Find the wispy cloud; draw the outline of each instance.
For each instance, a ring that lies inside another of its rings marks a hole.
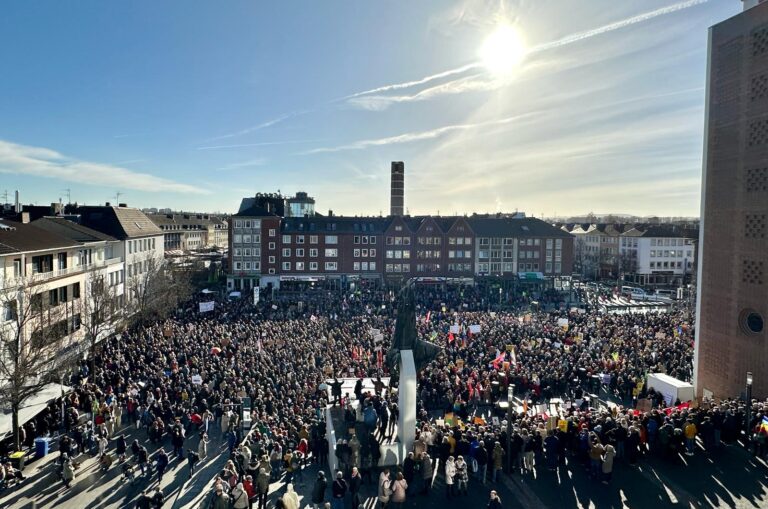
[[[160,192],[210,194],[208,190],[162,178],[146,173],[135,172],[116,165],[84,161],[69,157],[51,149],[18,144],[0,139],[0,173],[52,178],[89,185],[105,186],[121,189],[131,189],[149,192]]]
[[[450,133],[458,131],[463,131],[491,126],[496,126],[508,124],[535,115],[535,113],[528,113],[520,115],[512,116],[496,120],[475,123],[459,124],[445,126],[427,131],[411,132],[389,137],[373,139],[362,140],[348,144],[331,147],[323,147],[304,152],[304,154],[312,154],[336,152],[350,150],[359,150],[371,147],[408,143],[425,140],[435,139]]]
[[[217,150],[239,148],[255,147],[279,145],[291,144],[312,143],[320,140],[285,140],[283,141],[263,142],[239,144],[216,145],[210,146],[202,146],[195,148],[198,150]]]
[[[286,120],[308,113],[315,110],[297,110],[279,116],[260,123],[240,130],[235,132],[213,137],[206,140],[208,142],[232,138],[241,136],[264,129],[271,127]]]
[[[258,158],[249,160],[237,163],[233,163],[222,167],[216,168],[217,171],[223,171],[236,170],[244,168],[261,166],[265,164],[266,160],[263,158]]]

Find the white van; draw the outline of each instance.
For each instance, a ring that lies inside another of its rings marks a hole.
[[[672,290],[666,289],[657,289],[655,292],[655,296],[661,297],[667,299],[674,300],[676,297],[676,292]]]
[[[629,286],[622,286],[621,294],[628,297],[633,300],[644,301],[648,299],[648,295],[643,289],[635,287]]]

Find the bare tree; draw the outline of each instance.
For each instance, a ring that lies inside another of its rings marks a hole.
[[[20,451],[19,414],[24,402],[53,380],[60,380],[62,374],[72,363],[71,358],[60,353],[66,348],[68,335],[79,326],[79,320],[67,315],[67,309],[47,305],[47,288],[43,285],[30,285],[25,281],[16,280],[0,282],[0,399],[9,402],[12,414],[12,432],[16,449]]]
[[[118,295],[118,286],[107,281],[105,272],[93,271],[89,274],[86,284],[86,289],[84,303],[83,326],[85,334],[85,341],[88,349],[90,362],[90,374],[94,373],[96,352],[98,343],[106,337],[123,329],[125,324],[125,315],[124,308],[120,304],[120,295]]]
[[[137,264],[139,268],[129,279],[127,288],[131,321],[138,324],[146,323],[154,319],[161,319],[168,316],[179,304],[190,297],[192,289],[189,273],[177,269],[171,264],[164,260],[160,260],[154,257],[148,256]]]

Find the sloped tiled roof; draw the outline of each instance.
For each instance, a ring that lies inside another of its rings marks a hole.
[[[4,254],[8,254],[16,252],[23,252],[38,251],[61,248],[78,247],[81,243],[65,237],[56,233],[39,228],[31,223],[20,223],[1,219],[0,223],[11,228],[0,228],[0,253]]]
[[[281,230],[287,233],[321,232],[330,233],[383,233],[389,225],[390,219],[381,217],[356,217],[334,216],[325,216],[321,217],[295,217],[283,218],[281,225]]]
[[[123,207],[91,206],[82,206],[77,211],[81,216],[81,221],[84,225],[121,240],[164,234],[143,212],[135,208]]]
[[[103,233],[60,217],[47,217],[31,222],[32,225],[45,230],[62,236],[78,242],[82,242],[115,241],[115,238]]]

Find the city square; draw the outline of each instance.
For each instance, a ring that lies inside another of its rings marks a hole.
[[[0,55],[16,72],[0,85],[0,108],[10,119],[0,127],[0,184],[0,234],[0,508],[370,509],[439,508],[768,508],[768,281],[768,150],[768,1],[651,0],[643,6],[597,1],[576,8],[562,1],[468,0],[356,4],[348,0],[290,5],[237,1],[228,5],[166,3],[64,7],[54,2],[0,6]],[[40,122],[44,105],[58,121]]]

